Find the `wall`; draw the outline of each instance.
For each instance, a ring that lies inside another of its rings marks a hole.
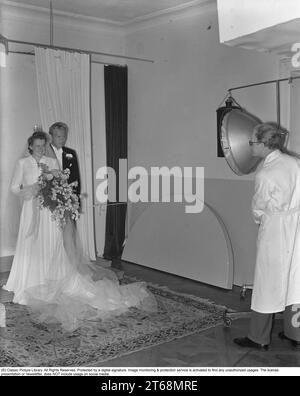
[[[13,254],[17,236],[21,207],[21,203],[16,196],[9,191],[13,169],[17,158],[21,156],[25,149],[26,141],[34,124],[40,123],[35,76],[34,71],[34,60],[32,57],[17,55],[7,58],[7,67],[4,69],[0,69],[1,77],[1,158],[0,185],[0,220],[1,256],[8,256]]]
[[[20,204],[15,196],[8,191],[16,159],[20,157],[24,151],[27,138],[32,132],[33,125],[40,123],[35,72],[34,56],[10,54],[7,59],[7,67],[0,69],[1,77],[1,159],[0,186],[0,235],[1,239],[0,252],[0,257],[7,256],[14,254],[19,222]],[[124,44],[123,33],[115,27],[104,25],[78,18],[64,17],[59,16],[54,18],[54,45],[87,49],[110,53],[124,54]],[[11,39],[43,43],[49,43],[49,15],[38,10],[28,9],[0,4],[1,8],[1,34]],[[99,65],[93,64],[92,69],[93,83],[92,104],[94,143],[94,153],[100,153],[102,149],[100,136],[104,135],[103,120],[99,119],[100,113],[96,110],[102,106],[103,99],[99,91],[104,88],[102,80],[95,75],[103,70]],[[32,47],[10,45],[10,49],[32,51]],[[113,61],[108,57],[98,57],[97,59],[106,62]],[[98,229],[102,229],[104,225],[100,225]],[[97,158],[96,165],[100,162]]]
[[[216,110],[230,87],[271,79],[278,77],[278,63],[276,58],[269,54],[264,54],[220,45],[219,39],[217,10],[215,6],[194,7],[183,13],[161,18],[128,28],[125,43],[121,32],[113,28],[98,26],[68,19],[56,19],[54,34],[55,44],[119,53],[125,50],[129,55],[154,59],[156,63],[129,62],[129,166],[202,166],[206,167],[205,199],[219,212],[227,227],[233,244],[236,268],[235,284],[252,283],[255,256],[256,227],[252,221],[249,207],[253,190],[253,175],[242,177],[234,176],[223,158],[217,158],[216,133]],[[1,118],[1,172],[1,210],[0,214],[1,234],[1,255],[12,254],[15,243],[19,209],[17,201],[8,209],[7,202],[12,203],[8,188],[15,160],[22,152],[26,138],[30,134],[33,125],[39,121],[33,57],[10,55],[7,69],[1,70],[1,109],[5,111]],[[47,15],[32,15],[27,11],[23,13],[10,9],[2,15],[1,30],[3,34],[16,39],[49,42],[49,32]],[[233,95],[249,111],[265,120],[276,120],[275,88],[263,86],[240,91]],[[93,122],[94,132],[97,122]]]
[[[235,284],[252,283],[255,258],[255,241],[257,229],[251,218],[250,206],[253,189],[253,175],[239,177],[232,173],[223,158],[217,158],[216,131],[216,111],[229,88],[250,83],[278,78],[278,60],[274,56],[226,46],[219,43],[217,10],[215,4],[189,10],[187,14],[167,17],[128,29],[126,39],[126,49],[131,55],[154,59],[154,64],[142,64],[131,62],[129,68],[129,166],[143,166],[148,169],[152,166],[205,166],[206,185],[205,198],[221,215],[229,231],[233,245],[235,257]],[[236,100],[249,111],[264,120],[276,120],[276,107],[274,86],[262,86],[233,93]]]
[[[289,144],[289,148],[294,151],[300,154],[300,115],[299,111],[300,105],[300,79],[296,79],[298,80],[294,80],[291,86],[291,130]],[[296,72],[295,75],[300,75],[300,70],[297,74]]]

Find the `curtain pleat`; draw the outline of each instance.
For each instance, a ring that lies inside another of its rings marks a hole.
[[[86,199],[82,199],[82,206],[83,214],[77,224],[84,250],[89,256],[91,260],[95,260],[94,219],[93,196],[93,182],[91,140],[90,99],[90,59],[89,55],[41,48],[35,48],[36,71],[39,101],[42,125],[46,132],[54,122],[60,121],[65,122],[69,127],[69,133],[67,145],[76,150],[78,156],[80,169],[82,192],[86,194]]]

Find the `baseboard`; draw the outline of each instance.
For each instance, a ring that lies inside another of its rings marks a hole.
[[[0,247],[0,261],[3,258],[10,257],[15,255],[15,248],[8,248],[10,247],[6,248]]]
[[[9,256],[7,257],[1,257],[0,260],[0,273],[9,272],[11,269],[12,262],[13,260],[13,256]]]
[[[10,256],[0,257],[0,273],[9,272],[11,269],[11,267],[13,259],[13,255],[8,255]],[[106,268],[110,268],[111,266],[111,261],[109,260],[104,259],[100,257],[97,257],[97,263]]]

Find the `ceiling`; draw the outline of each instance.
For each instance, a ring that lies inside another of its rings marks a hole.
[[[161,14],[167,12],[197,4],[206,3],[208,0],[52,0],[53,7],[54,11],[83,15],[84,16],[98,18],[116,23],[125,24],[144,18]],[[13,2],[7,1],[5,2],[8,3],[22,4],[23,6],[38,7],[49,9],[50,0],[13,0]]]
[[[193,6],[210,3],[216,3],[216,0],[52,0],[54,12],[67,15],[79,15],[85,17],[92,17],[106,22],[123,26],[146,19],[150,19],[159,15],[181,10]],[[288,23],[277,25],[269,29],[264,30],[226,42],[227,45],[240,47],[262,51],[271,51],[283,55],[289,56],[291,53],[291,43],[299,42],[300,21],[296,20]],[[17,6],[49,12],[50,0],[0,0],[0,3],[9,4]]]

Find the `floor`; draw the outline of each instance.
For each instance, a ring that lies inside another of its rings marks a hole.
[[[233,338],[246,335],[249,320],[247,315],[233,321],[231,327],[227,328],[221,325],[203,332],[118,358],[96,365],[100,367],[300,367],[300,350],[294,349],[288,342],[280,340],[277,335],[281,329],[281,315],[277,315],[274,326],[272,345],[268,352],[262,352],[253,350],[243,349],[232,343]],[[233,291],[226,291],[190,280],[122,261],[117,261],[112,264],[113,269],[124,271],[126,275],[167,287],[178,292],[199,296],[240,312],[249,312],[250,306],[251,292],[247,291],[245,301],[240,301],[240,289],[235,287]],[[0,302],[10,301],[12,297],[10,293],[0,290]],[[8,275],[7,273],[0,273],[0,283],[4,282]]]

